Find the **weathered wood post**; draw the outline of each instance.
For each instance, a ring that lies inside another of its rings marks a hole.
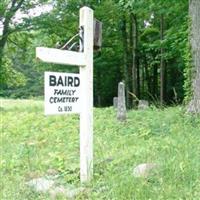
[[[126,120],[126,112],[125,97],[125,87],[123,82],[120,82],[118,85],[118,104],[117,109],[118,107],[117,114],[117,118],[119,121],[123,121]]]
[[[81,90],[81,101],[80,124],[80,178],[82,183],[88,181],[92,178],[93,174],[93,10],[87,7],[80,8],[80,27],[83,27],[84,31],[83,38],[83,50],[85,58],[86,64],[85,66],[80,66]]]
[[[38,47],[36,49],[36,57],[44,62],[67,65],[75,65],[79,66],[80,76],[80,100],[81,104],[80,108],[76,110],[76,113],[80,113],[80,179],[82,183],[90,181],[93,175],[93,42],[94,34],[93,26],[94,28],[93,19],[93,10],[87,7],[80,8],[80,17],[79,21],[80,27],[80,34],[81,38],[80,45],[80,52],[52,48]],[[53,113],[57,114],[57,112],[50,112]],[[100,43],[97,45],[100,46]],[[75,76],[79,77],[78,75]]]

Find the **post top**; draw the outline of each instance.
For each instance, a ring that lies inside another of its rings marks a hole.
[[[91,8],[87,6],[84,6],[80,8],[80,10],[84,10],[93,11],[93,9],[91,9]]]
[[[119,82],[119,85],[124,85],[124,82]]]

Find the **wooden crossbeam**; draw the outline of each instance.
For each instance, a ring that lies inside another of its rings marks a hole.
[[[36,50],[36,58],[44,62],[51,63],[67,65],[71,65],[84,66],[86,65],[86,60],[84,54],[85,53],[72,51],[64,50],[63,50],[52,48],[41,47],[37,47]]]

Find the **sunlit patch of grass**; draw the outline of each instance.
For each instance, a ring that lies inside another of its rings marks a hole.
[[[126,122],[121,123],[116,120],[116,111],[111,106],[110,108],[94,109],[94,179],[89,185],[90,191],[87,195],[76,197],[80,199],[137,199],[135,200],[156,199],[199,199],[200,195],[200,163],[199,159],[200,151],[200,118],[185,114],[181,107],[167,108],[163,110],[155,109],[149,109],[145,111],[128,111],[128,118]],[[44,116],[43,111],[43,102],[34,100],[1,100],[1,144],[0,148],[1,156],[0,165],[1,181],[1,199],[6,200],[14,199],[19,200],[28,199],[32,200],[41,199],[50,199],[48,195],[34,193],[25,183],[30,179],[47,175],[49,169],[57,171],[58,175],[57,180],[61,185],[70,184],[79,185],[79,115],[55,116]],[[132,173],[133,167],[140,163],[155,162],[160,166],[158,172],[148,179],[133,178]]]

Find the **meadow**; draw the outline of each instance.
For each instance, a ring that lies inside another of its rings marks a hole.
[[[77,196],[76,199],[149,200],[200,200],[200,117],[188,115],[182,106],[177,106],[161,109],[151,107],[146,110],[128,110],[126,122],[118,122],[116,118],[116,110],[112,107],[94,109],[94,176],[92,181],[84,187],[89,189]],[[43,177],[53,173],[57,175],[56,180],[58,184],[80,186],[79,173],[79,115],[44,116],[43,105],[43,101],[37,100],[17,100],[1,99],[1,119],[0,152],[1,156],[0,165],[0,194],[1,200],[46,200],[51,198],[46,194],[42,194],[35,193],[32,189],[27,186],[26,182],[37,177]],[[139,164],[148,162],[157,163],[159,167],[155,174],[147,178],[135,178],[132,174],[133,168]],[[65,199],[61,195],[58,199]]]

